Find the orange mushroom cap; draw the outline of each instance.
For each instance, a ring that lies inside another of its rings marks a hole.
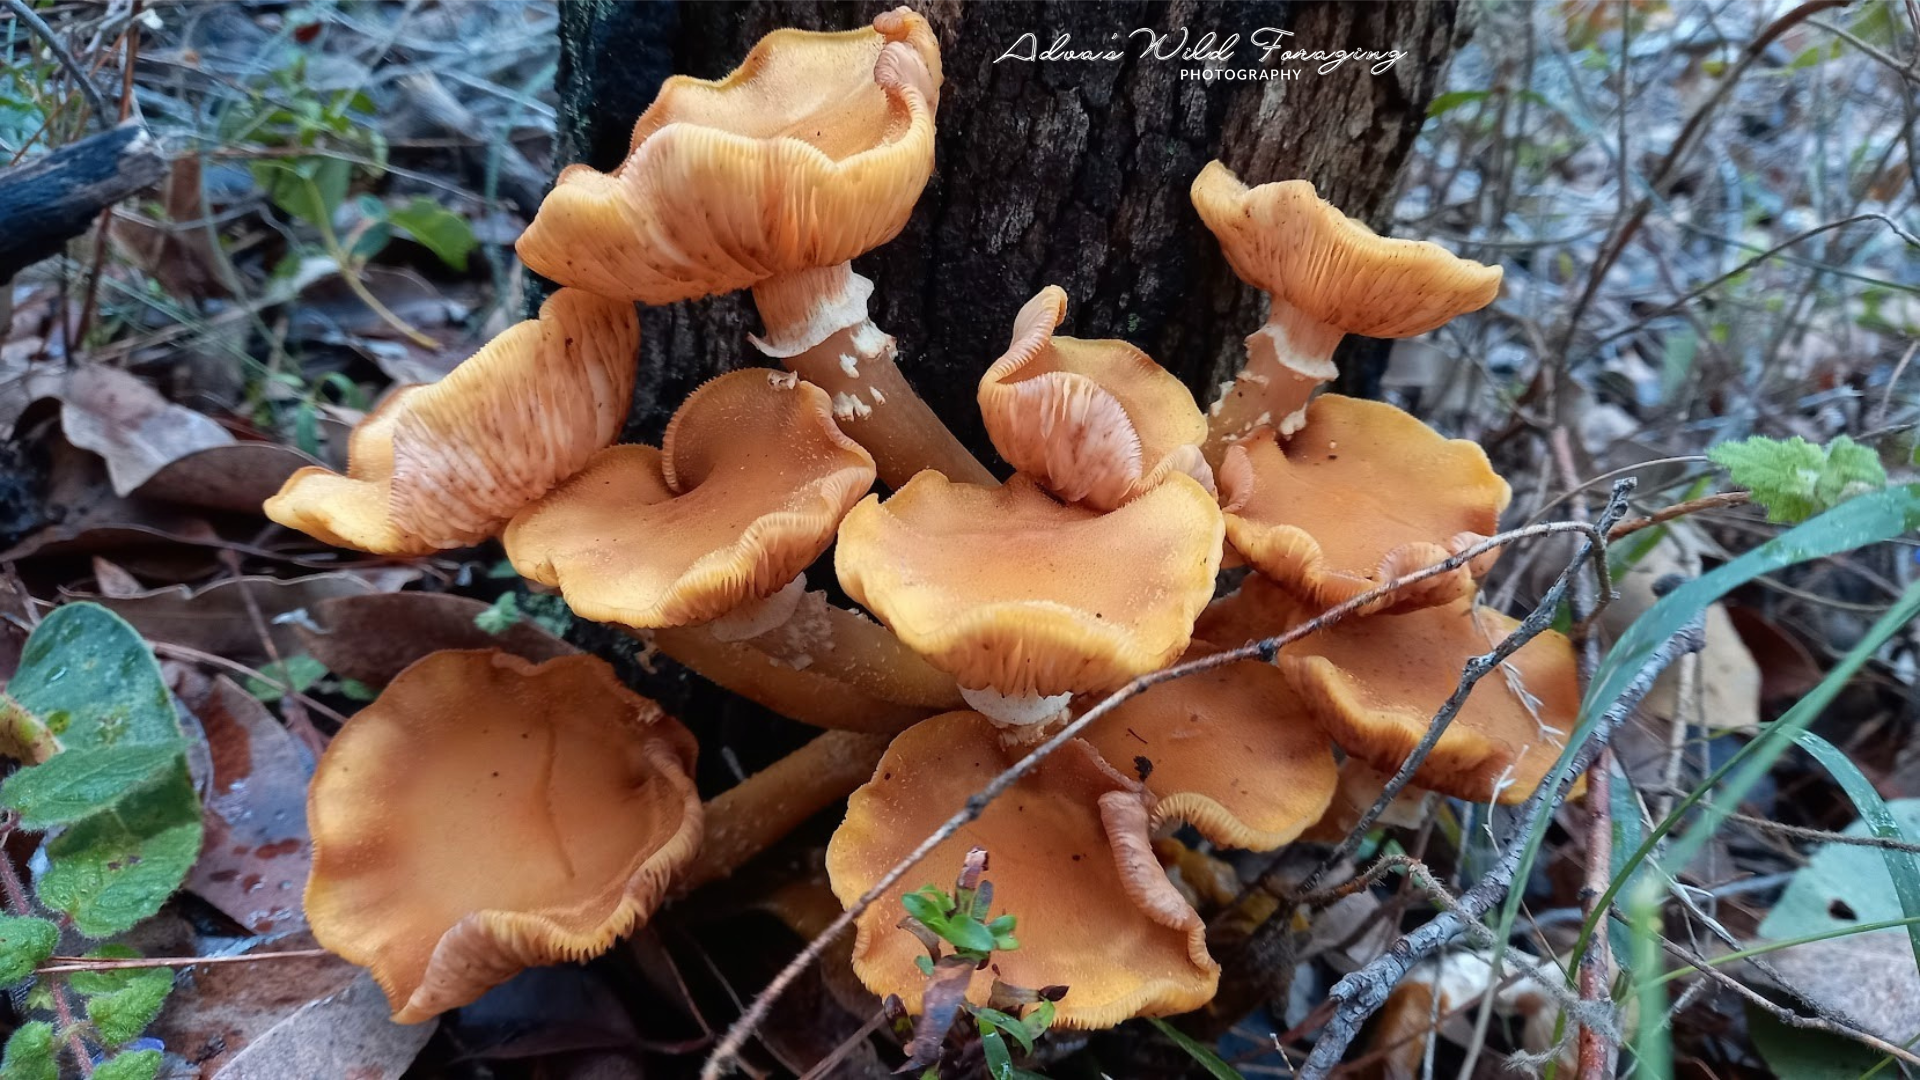
[[[1429,332],[1458,315],[1484,307],[1498,295],[1502,269],[1463,259],[1431,242],[1384,238],[1320,198],[1311,183],[1300,179],[1248,188],[1222,162],[1212,161],[1198,175],[1189,190],[1192,202],[1239,277],[1301,312],[1309,320],[1344,332],[1379,338],[1409,337]]]
[[[1269,430],[1231,447],[1218,475],[1230,542],[1254,567],[1306,601],[1323,607],[1344,602],[1389,580],[1444,560],[1494,532],[1511,495],[1508,483],[1493,471],[1482,448],[1467,440],[1447,440],[1405,411],[1380,403],[1325,394],[1308,406],[1306,426],[1282,448]],[[1470,565],[1394,593],[1373,610],[1402,610],[1452,601],[1473,591],[1473,577],[1489,568],[1498,554],[1490,552]]]
[[[628,444],[596,453],[583,470],[513,519],[503,538],[510,558],[522,576],[559,589],[581,617],[640,628],[677,626],[707,621],[785,589],[831,543],[842,516],[874,482],[873,459],[834,425],[829,397],[818,388],[772,371],[747,369],[718,376],[695,391],[669,421],[661,450]]]
[[[979,383],[978,401],[988,434],[1003,458],[1066,501],[1106,510],[1118,506],[1176,471],[1189,474],[1210,490],[1214,480],[1199,447],[1207,435],[1207,422],[1184,384],[1140,350],[1121,340],[1083,340],[1053,334],[1065,313],[1066,293],[1057,286],[1048,286],[1024,305],[1017,316],[1009,349],[988,370]]]
[[[889,240],[903,228],[934,166],[934,115],[942,76],[938,45],[925,19],[903,7],[876,17],[872,27],[835,34],[779,29],[760,40],[739,68],[718,82],[674,75],[636,124],[629,158],[607,175],[577,163],[564,170],[515,248],[525,264],[555,281],[657,305],[747,287],[771,276],[842,263]]]
[[[697,747],[689,732],[652,703],[621,686],[604,660],[570,655],[535,665],[497,650],[435,652],[412,665],[342,728],[320,760],[307,800],[314,855],[304,905],[315,936],[327,949],[371,970],[401,1022],[416,1022],[473,1000],[523,967],[583,959],[604,951],[657,908],[675,874],[693,858],[702,836],[702,807],[690,777]]]
[[[1345,620],[1283,648],[1278,663],[1310,712],[1346,751],[1389,775],[1397,771],[1427,731],[1436,713],[1456,688],[1467,661],[1492,649],[1520,624],[1465,597],[1450,604],[1397,615]],[[1528,799],[1555,763],[1577,718],[1580,698],[1574,649],[1565,636],[1549,629],[1523,646],[1500,668],[1479,681],[1457,715],[1412,779],[1416,785],[1458,798],[1514,804]]]
[[[898,925],[905,912],[900,898],[920,881],[946,879],[971,847],[987,849],[996,909],[1016,914],[1019,949],[994,953],[991,968],[974,975],[968,999],[985,1004],[994,978],[1028,988],[1065,985],[1068,993],[1058,1002],[1055,1025],[1070,1028],[1106,1028],[1135,1016],[1176,1014],[1204,1004],[1216,990],[1219,968],[1205,950],[1204,923],[1170,884],[1151,851],[1146,803],[1138,785],[1115,772],[1085,743],[1072,739],[1017,782],[858,917],[853,957],[854,972],[876,994],[898,994],[910,1012],[919,1012],[925,978],[913,962],[925,947]],[[896,737],[868,784],[854,793],[825,858],[832,886],[843,905],[850,906],[1020,752],[1004,749],[995,724],[978,714],[961,712],[932,717]]]
[[[1246,661],[1169,680],[1127,700],[1083,730],[1082,737],[1118,768],[1131,761],[1155,799],[1153,824],[1183,820],[1220,845],[1268,851],[1291,841],[1322,816],[1334,794],[1339,775],[1327,735],[1300,702],[1281,673],[1269,663]]]
[[[937,473],[923,472],[883,503],[871,496],[849,512],[841,527],[835,565],[844,589],[932,664],[955,675],[963,688],[994,690],[1011,697],[1109,690],[1130,678],[1162,667],[1185,651],[1195,618],[1211,596],[1221,550],[1222,521],[1215,501],[1193,478],[1177,474],[1118,509],[1105,513],[1059,504],[1027,477],[1017,475],[996,489],[953,483]]]
[[[511,326],[435,384],[402,388],[366,417],[350,436],[347,475],[312,466],[296,471],[263,507],[268,518],[332,544],[388,555],[414,555],[476,543],[494,534],[507,519],[567,477],[617,436],[631,402],[640,330],[632,304],[563,288],[542,305],[538,318]]]

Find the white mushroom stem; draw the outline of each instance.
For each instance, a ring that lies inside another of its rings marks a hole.
[[[754,286],[753,294],[767,331],[764,337],[749,338],[760,351],[829,393],[840,428],[874,456],[880,480],[897,489],[919,471],[933,468],[956,482],[991,485],[996,482],[915,392],[895,364],[896,341],[873,324],[867,313],[873,282],[853,272],[849,262],[776,276]]]
[[[1274,296],[1266,324],[1245,339],[1247,360],[1234,380],[1222,387],[1222,393],[1209,410],[1208,460],[1217,468],[1227,447],[1260,428],[1270,426],[1286,437],[1304,424],[1305,409],[1315,389],[1338,375],[1331,356],[1346,332],[1337,327],[1312,320],[1286,301]]]
[[[823,593],[803,591],[804,582],[786,620],[756,635],[737,639],[724,636],[739,626],[715,632],[716,623],[633,632],[666,655],[714,683],[789,718],[815,726],[856,731],[895,733],[930,715],[963,707],[954,679],[932,667],[880,624],[830,604]]]
[[[989,687],[977,689],[961,687],[960,694],[969,706],[990,720],[1006,734],[1013,728],[1018,735],[1041,730],[1052,721],[1064,718],[1072,697],[1071,693],[1043,696],[1036,693],[1010,695]]]
[[[705,804],[705,836],[698,855],[676,883],[675,893],[681,896],[707,883],[725,877],[822,810],[845,797],[870,779],[892,737],[886,734],[838,731],[825,733]]]

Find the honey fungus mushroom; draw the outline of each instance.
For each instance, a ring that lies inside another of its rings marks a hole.
[[[1396,773],[1427,732],[1436,714],[1454,691],[1469,660],[1494,648],[1518,627],[1519,622],[1467,599],[1398,615],[1344,620],[1282,648],[1278,663],[1308,710],[1348,753],[1387,775]],[[1478,681],[1460,711],[1412,777],[1415,785],[1463,800],[1517,804],[1530,797],[1554,765],[1577,718],[1580,698],[1574,649],[1566,636],[1548,629],[1522,646],[1499,668]]]
[[[843,515],[874,483],[872,458],[837,429],[825,391],[786,374],[753,368],[722,375],[695,390],[670,420],[660,448],[624,444],[598,452],[577,474],[515,517],[503,535],[508,555],[523,577],[559,590],[576,615],[646,632],[658,648],[719,683],[791,717],[823,726],[892,730],[959,702],[953,682],[925,664],[879,626],[806,591],[802,571],[830,545]]]
[[[1205,925],[1169,882],[1150,849],[1148,800],[1137,784],[1108,765],[1087,743],[1071,739],[986,807],[981,816],[932,851],[920,865],[925,878],[945,878],[973,846],[987,849],[997,908],[1017,913],[1019,949],[994,953],[992,969],[975,973],[967,997],[985,1004],[994,979],[1031,988],[1065,985],[1054,1023],[1067,1028],[1105,1028],[1137,1016],[1169,1015],[1194,1009],[1214,996],[1220,970],[1205,949]],[[850,799],[846,819],[832,838],[826,860],[833,891],[849,907],[971,795],[1020,755],[1004,746],[998,725],[975,713],[934,716],[896,737],[873,775]],[[898,882],[858,917],[852,964],[857,975],[875,994],[898,994],[910,1012],[920,1012],[925,979],[914,961],[926,951],[916,938],[897,927],[904,913],[901,897],[917,878]]]
[[[495,534],[516,511],[539,498],[616,437],[628,411],[635,375],[640,326],[632,304],[565,288],[543,303],[538,317],[509,328],[435,384],[400,388],[356,426],[350,438],[346,476],[316,466],[299,469],[263,507],[268,518],[331,544],[386,555],[419,555],[474,544]]]
[[[524,967],[584,959],[603,952],[652,913],[701,843],[703,811],[690,777],[697,748],[689,732],[650,701],[625,689],[602,660],[586,656],[561,657],[536,665],[493,649],[432,653],[402,672],[375,701],[346,722],[321,759],[307,799],[314,858],[304,908],[321,945],[372,972],[400,1022],[417,1022],[473,1000]]]
[[[1017,316],[1009,349],[988,370],[979,383],[978,402],[991,441],[1005,460],[1065,501],[1108,511],[1147,490],[1175,471],[1187,474],[1211,490],[1214,478],[1199,449],[1207,434],[1207,423],[1184,384],[1140,350],[1120,340],[1084,340],[1054,334],[1066,311],[1066,293],[1057,286],[1048,286],[1023,306]]]
[[[1307,604],[1322,608],[1347,601],[1397,577],[1442,561],[1493,534],[1510,498],[1509,484],[1492,470],[1484,451],[1472,441],[1446,439],[1411,415],[1387,404],[1327,394],[1307,406],[1308,424],[1282,446],[1270,430],[1228,448],[1218,476],[1229,542],[1252,566]],[[1373,610],[1402,610],[1450,602],[1473,592],[1475,575],[1489,570],[1498,552],[1489,552],[1468,565],[1397,591],[1376,604]]]
[[[1222,518],[1214,498],[1193,478],[1178,473],[1112,512],[1060,504],[1023,474],[992,488],[953,483],[927,471],[883,502],[870,495],[843,520],[835,562],[840,581],[851,597],[878,616],[905,644],[957,679],[968,704],[1005,725],[1036,726],[1059,717],[1072,693],[1105,691],[1168,664],[1186,650],[1194,621],[1211,596],[1221,554]]]
[[[1341,338],[1350,333],[1379,338],[1405,338],[1427,333],[1460,314],[1485,307],[1498,293],[1502,269],[1463,259],[1430,242],[1383,238],[1318,197],[1312,184],[1299,179],[1249,188],[1216,160],[1206,166],[1191,185],[1191,200],[1239,278],[1270,295],[1268,322],[1246,339],[1247,363],[1211,408],[1209,457],[1216,462],[1227,445],[1266,425],[1290,436],[1306,421],[1304,409],[1315,388],[1338,374],[1331,357]]]
[[[934,166],[934,118],[942,76],[938,46],[924,18],[903,7],[877,16],[871,27],[836,34],[779,29],[758,42],[738,69],[717,82],[674,75],[635,125],[629,157],[606,175],[579,164],[567,167],[515,248],[528,266],[556,281],[655,305],[751,287],[766,329],[755,346],[824,390],[849,435],[873,452],[882,480],[896,487],[925,467],[980,484],[992,479],[915,393],[895,364],[895,342],[867,318],[872,283],[851,270],[850,260],[893,238],[904,226]]]

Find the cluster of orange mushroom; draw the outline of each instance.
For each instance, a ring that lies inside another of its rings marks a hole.
[[[1216,162],[1193,183],[1193,202],[1241,277],[1271,294],[1271,318],[1247,339],[1247,364],[1206,415],[1180,381],[1129,343],[1058,336],[1067,296],[1046,287],[1015,316],[1010,344],[980,380],[977,399],[994,447],[1014,472],[1001,482],[914,395],[848,261],[899,233],[931,172],[942,66],[928,23],[902,8],[850,33],[773,32],[719,82],[673,77],[636,125],[629,157],[614,173],[569,167],[516,247],[525,263],[565,287],[438,384],[395,392],[354,431],[347,475],[304,469],[266,507],[274,520],[335,545],[408,556],[500,538],[515,569],[587,618],[622,626],[711,680],[799,721],[837,730],[703,808],[691,786],[692,736],[588,656],[531,666],[494,652],[435,653],[404,673],[343,729],[323,758],[308,808],[317,847],[307,909],[320,942],[374,971],[403,1021],[464,1004],[519,968],[603,950],[676,891],[722,875],[808,815],[852,794],[826,857],[832,888],[848,906],[1025,749],[1119,686],[1179,661],[1268,636],[1494,534],[1510,491],[1475,444],[1448,440],[1394,406],[1316,392],[1342,334],[1418,335],[1492,300],[1501,275],[1430,244],[1380,238],[1293,181],[1248,188]],[[1401,767],[1471,658],[1516,626],[1475,600],[1485,558],[1421,582],[1259,661],[1222,666],[1142,692],[1066,743],[930,856],[924,877],[941,878],[972,846],[990,849],[1002,908],[1019,914],[1021,949],[994,957],[999,979],[1029,987],[1066,985],[1055,1023],[1090,1028],[1202,1006],[1218,984],[1202,921],[1155,858],[1154,835],[1185,825],[1219,846],[1270,850],[1337,814],[1336,789]],[[1547,632],[1481,684],[1414,776],[1418,786],[1465,800],[1518,802],[1554,761],[1578,699],[1571,646]],[[633,308],[751,288],[766,329],[752,344],[787,370],[745,367],[703,385],[677,409],[659,446],[615,445],[632,388],[639,330]],[[852,964],[869,989],[920,1005],[919,941],[898,929],[904,883],[860,915]],[[806,570],[831,549],[838,581],[871,618],[807,589]],[[1223,558],[1250,568],[1237,591],[1215,599]]]

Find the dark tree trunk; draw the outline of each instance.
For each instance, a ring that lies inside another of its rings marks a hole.
[[[1005,347],[1015,311],[1042,286],[1059,283],[1069,294],[1068,334],[1129,339],[1186,381],[1203,403],[1238,366],[1242,337],[1262,323],[1264,299],[1236,280],[1188,202],[1188,186],[1204,163],[1218,156],[1250,183],[1304,177],[1349,214],[1372,220],[1382,213],[1456,43],[1461,13],[1457,3],[1247,2],[1243,3],[916,3],[940,36],[946,80],[939,107],[938,168],[901,236],[855,263],[876,285],[876,323],[899,339],[903,369],[930,404],[983,460],[994,461],[973,403],[978,375]],[[562,7],[559,158],[609,169],[625,157],[631,125],[668,73],[721,77],[765,33],[782,25],[839,30],[867,24],[884,3],[774,2],[651,4],[571,0]],[[641,374],[631,435],[652,441],[686,392],[715,373],[763,361],[743,339],[758,323],[745,293],[645,311]],[[1198,62],[1138,58],[1146,35],[1126,36],[1140,26],[1159,33],[1242,35],[1231,67],[1259,66],[1251,35],[1261,27],[1292,31],[1287,48],[1401,50],[1407,54],[1382,75],[1353,60],[1324,75],[1307,62],[1292,80],[1200,82],[1179,77]],[[1030,31],[1042,50],[1063,32],[1077,49],[1121,47],[1128,57],[1118,62],[994,61]]]

